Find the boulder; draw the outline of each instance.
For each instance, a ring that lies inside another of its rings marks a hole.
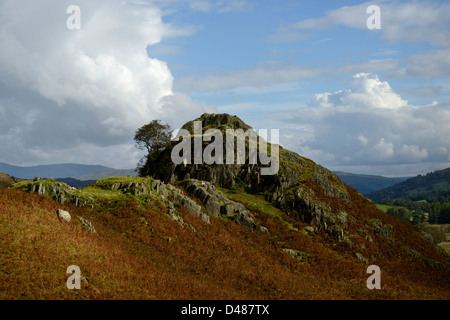
[[[66,211],[61,209],[57,209],[57,215],[60,220],[65,220],[63,221],[69,222],[71,221],[71,217],[70,213]]]

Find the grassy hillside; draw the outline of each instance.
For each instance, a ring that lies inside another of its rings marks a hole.
[[[16,182],[23,181],[23,179],[14,178],[0,171],[0,188],[7,188],[11,186]]]
[[[14,180],[10,176],[5,174],[1,172],[0,173],[0,188],[6,188],[14,184]]]
[[[374,192],[368,194],[367,196],[374,201],[379,202],[388,198],[393,199],[403,198],[415,201],[427,199],[450,199],[450,168],[440,170],[424,175],[419,175],[390,187]]]
[[[364,255],[374,257],[382,272],[382,290],[369,290],[366,286],[368,264],[354,256],[360,248],[336,241],[327,234],[309,230],[307,225],[275,208],[259,194],[249,194],[238,188],[232,190],[222,189],[229,197],[241,202],[251,211],[257,221],[267,227],[268,233],[252,232],[223,217],[212,217],[209,224],[180,206],[176,207],[186,224],[170,219],[160,199],[153,194],[135,196],[120,190],[105,190],[118,183],[143,182],[141,178],[108,178],[78,192],[80,196],[95,199],[95,206],[77,207],[70,202],[58,203],[49,196],[26,193],[24,183],[18,189],[0,189],[0,299],[258,299],[450,299],[450,265],[431,243],[421,239],[419,230],[408,223],[382,213],[369,201],[363,200],[353,188],[348,188],[353,204],[344,209],[359,221],[361,214],[366,219],[376,220],[393,227],[391,238],[380,237],[375,230],[366,234],[374,240],[364,250]],[[71,265],[77,265],[86,279],[81,290],[69,290],[66,286],[66,268]],[[61,222],[55,213],[58,208],[68,210],[73,217],[70,223]],[[82,217],[93,223],[98,235],[89,232],[82,227],[77,218]],[[351,226],[356,235],[361,226],[359,222]]]

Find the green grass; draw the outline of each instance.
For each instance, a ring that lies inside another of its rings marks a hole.
[[[96,201],[103,200],[116,201],[123,200],[128,197],[121,192],[119,191],[113,191],[100,188],[93,186],[91,187],[86,187],[81,190],[73,192],[78,196],[78,197],[83,199],[84,198],[90,199]]]
[[[245,187],[239,184],[238,184],[234,190],[226,189],[217,186],[216,188],[220,191],[224,193],[230,199],[242,203],[251,209],[265,213],[277,218],[284,224],[288,226],[289,229],[294,230],[299,230],[290,223],[284,219],[285,213],[273,206],[273,204],[267,201],[262,194],[252,194],[245,192]]]
[[[393,208],[395,207],[393,206],[392,206],[381,204],[376,204],[376,207],[386,213],[388,209]]]
[[[152,178],[128,177],[113,177],[102,179],[92,185],[79,189],[69,189],[71,188],[64,189],[65,196],[74,196],[81,200],[87,200],[88,203],[95,203],[101,201],[121,201],[129,199],[133,195],[129,194],[131,190],[126,189],[116,190],[111,190],[112,185],[119,183],[123,185],[130,183],[147,183],[148,186],[151,186]],[[45,180],[33,180],[21,182],[14,184],[11,188],[29,192],[34,184],[43,184],[45,187],[48,196],[52,185],[63,185],[64,183],[50,179]],[[147,195],[134,197],[142,204],[147,203],[148,197]]]
[[[404,208],[409,211],[411,211],[407,208],[402,206],[395,206],[380,204],[376,204],[376,207],[386,213],[388,209],[395,208]]]
[[[34,180],[29,180],[23,181],[16,183],[11,186],[12,189],[20,189],[25,191],[29,191],[33,185],[43,184],[46,188],[53,184],[60,184],[60,185],[64,184],[63,182],[59,182],[54,180],[55,179],[42,179],[36,180],[38,179],[32,179]]]
[[[108,177],[110,178],[105,178],[97,181],[94,185],[98,187],[106,189],[115,184],[120,183],[141,183],[150,182],[154,179],[149,178],[139,177]]]

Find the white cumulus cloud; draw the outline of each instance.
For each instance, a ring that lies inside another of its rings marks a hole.
[[[173,78],[166,62],[147,56],[147,47],[161,42],[164,38],[189,35],[192,29],[178,29],[162,21],[163,12],[148,1],[79,0],[76,5],[80,8],[80,30],[69,30],[66,25],[68,2],[52,0],[42,1],[22,1],[0,0],[0,7],[0,108],[0,143],[4,146],[0,161],[25,164],[48,162],[53,163],[72,161],[81,162],[89,160],[116,167],[133,167],[139,157],[129,147],[136,129],[154,119],[160,119],[169,113],[176,114],[181,107],[175,104],[164,103],[164,98],[179,95],[172,90]],[[187,114],[199,112],[195,107],[196,102],[190,101],[194,107],[182,106]]]
[[[364,109],[394,109],[406,106],[409,103],[401,98],[400,95],[393,91],[389,84],[385,81],[380,81],[376,74],[364,73],[355,74],[347,86],[347,89],[338,91],[333,94],[329,93],[324,93],[316,94],[313,99],[312,104],[313,105],[321,107],[329,107],[331,106],[347,110],[353,110],[357,109],[361,111]]]
[[[384,138],[381,138],[380,140],[374,147],[376,154],[379,158],[383,160],[387,158],[392,157],[394,154],[394,146],[392,142],[386,142]]]
[[[366,173],[370,173],[370,167],[374,170],[380,169],[379,173],[394,176],[404,174],[415,174],[414,170],[427,168],[431,171],[446,166],[450,166],[448,149],[450,150],[450,105],[435,102],[422,106],[409,105],[386,81],[380,80],[376,74],[357,74],[348,81],[346,88],[332,93],[321,93],[314,95],[309,103],[295,112],[275,113],[272,124],[282,127],[289,125],[289,135],[284,137],[281,145],[288,147],[313,160],[328,167],[351,172],[358,172],[364,169]],[[305,125],[310,128],[308,135],[303,134]],[[401,169],[402,164],[406,167]]]

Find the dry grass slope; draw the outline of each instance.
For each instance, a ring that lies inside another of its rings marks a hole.
[[[382,290],[370,290],[366,288],[366,264],[356,259],[348,248],[337,246],[327,235],[319,235],[313,238],[295,230],[303,227],[302,223],[288,216],[282,221],[275,215],[250,207],[258,220],[270,230],[269,234],[249,231],[225,219],[211,219],[211,224],[206,224],[194,215],[177,207],[185,222],[195,227],[196,231],[169,219],[157,200],[144,207],[132,199],[102,202],[94,209],[78,208],[69,204],[61,205],[47,197],[29,194],[20,190],[0,189],[0,299],[240,299],[450,299],[449,265],[444,269],[429,267],[407,255],[394,259],[388,253],[395,252],[387,241],[366,250],[375,255],[386,251],[385,258],[379,258],[378,263],[382,271]],[[432,252],[425,242],[413,243],[408,238],[410,230],[403,222],[384,216],[398,231],[396,236],[404,241],[396,246],[406,245]],[[87,282],[82,283],[82,290],[69,290],[66,286],[66,268],[71,265],[78,265]],[[79,215],[93,222],[99,237],[85,231],[78,222]],[[68,224],[57,220],[56,211],[59,207],[72,213],[72,222]],[[280,249],[289,248],[305,254],[303,261],[297,261]],[[380,217],[380,212],[367,203],[358,204],[366,214]],[[446,264],[437,254],[431,253],[429,257]],[[360,210],[345,208],[356,217]],[[352,196],[359,200],[354,191]]]

